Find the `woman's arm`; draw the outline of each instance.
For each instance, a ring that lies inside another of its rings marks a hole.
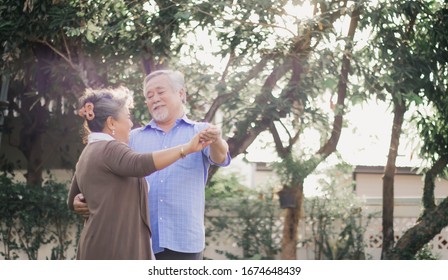
[[[137,153],[133,151],[126,145],[115,141],[111,141],[110,145],[106,150],[105,155],[105,163],[112,173],[120,176],[129,177],[143,177],[166,167],[189,154],[200,151],[211,143],[211,141],[204,141],[202,135],[202,131],[196,135],[187,143],[163,150],[157,151],[150,153]]]
[[[77,194],[81,193],[79,189],[76,177],[76,175],[74,175],[72,179],[71,186],[69,191],[67,200],[67,204],[70,210],[74,211],[74,207],[73,205],[74,199]]]
[[[197,134],[191,139],[189,143],[188,143],[163,150],[153,152],[153,158],[154,164],[157,170],[163,169],[178,160],[184,158],[188,155],[192,153],[197,152],[201,150],[213,142],[209,141],[203,141],[203,132]]]

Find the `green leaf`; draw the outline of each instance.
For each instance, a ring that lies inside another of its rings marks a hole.
[[[176,14],[176,18],[185,19],[187,20],[188,18],[189,20],[192,15],[190,11],[181,11]]]
[[[333,89],[335,89],[336,88],[338,83],[338,79],[335,77],[328,77],[330,78],[326,78],[323,83],[324,88]]]

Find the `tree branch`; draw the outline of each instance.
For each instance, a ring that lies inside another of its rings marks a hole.
[[[234,136],[228,139],[229,150],[232,157],[234,157],[244,152],[262,131],[268,129],[272,121],[270,115],[264,114],[264,112],[255,112],[250,114],[243,120],[236,125],[237,127],[241,127],[246,131],[237,131]],[[266,104],[278,80],[285,75],[289,68],[289,63],[286,62],[274,68],[270,75],[266,78],[265,82],[260,92],[255,99],[255,104]],[[256,118],[261,116],[261,120],[256,122]],[[251,123],[256,123],[252,127]]]
[[[47,46],[54,52],[67,62],[74,70],[78,71],[78,69],[77,65],[73,64],[69,56],[65,56],[62,52],[55,48],[55,47],[45,40],[37,39],[32,39],[29,41],[34,42],[35,42],[43,44]]]
[[[263,70],[267,63],[272,57],[272,55],[267,55],[262,58],[249,72],[245,79],[241,81],[241,82],[231,93],[221,94],[215,99],[209,109],[204,118],[204,121],[209,122],[213,119],[220,106],[226,102],[230,98],[235,94],[242,90],[247,85],[249,81],[256,77]]]
[[[288,153],[287,149],[284,147],[277,129],[274,123],[275,122],[272,122],[269,128],[270,131],[273,137],[277,153],[278,153],[281,158],[284,158]]]
[[[331,135],[329,139],[326,144],[321,147],[317,153],[321,155],[325,158],[335,151],[339,140],[342,128],[344,111],[345,107],[344,102],[346,97],[347,91],[347,86],[348,74],[350,67],[350,62],[352,46],[352,43],[359,20],[361,10],[361,6],[356,6],[356,7],[352,14],[349,27],[348,36],[348,42],[346,43],[345,50],[343,56],[341,72],[338,83],[338,96],[336,109],[333,123],[333,127]]]
[[[425,174],[424,183],[423,196],[422,201],[424,209],[423,216],[424,216],[436,207],[435,202],[435,197],[434,193],[435,185],[435,179],[437,175],[441,173],[448,163],[448,157],[444,155],[439,158]]]

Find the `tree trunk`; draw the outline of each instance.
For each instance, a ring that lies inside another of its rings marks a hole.
[[[0,97],[0,146],[1,148],[2,139],[2,135],[4,128],[3,126],[5,121],[6,115],[5,117],[6,110],[8,107],[8,97],[9,83],[10,79],[9,74],[5,73],[3,74],[2,75]]]
[[[299,221],[301,213],[302,206],[303,200],[303,182],[295,188],[295,195],[297,202],[296,208],[286,208],[285,212],[282,243],[281,259],[286,260],[293,260],[297,259],[297,255],[298,229]]]
[[[40,133],[36,133],[32,137],[32,139],[29,146],[30,150],[29,156],[27,159],[27,172],[25,176],[27,180],[27,185],[34,186],[42,186],[43,162],[43,149],[42,142],[43,144],[42,137],[43,135]]]
[[[336,150],[341,132],[345,107],[344,105],[347,93],[347,85],[350,66],[352,47],[352,43],[359,20],[362,6],[357,5],[352,13],[348,33],[347,35],[348,39],[342,61],[342,65],[338,83],[338,98],[337,103],[338,109],[335,113],[331,135],[327,142],[321,147],[317,153],[321,158],[322,160],[326,158]],[[301,214],[303,199],[303,183],[298,185],[297,202],[297,208],[288,208],[285,212],[285,216],[282,241],[282,248],[281,259],[297,259],[298,224]],[[320,164],[316,162],[314,167],[309,169],[309,174]],[[276,145],[277,151],[285,150]]]
[[[416,253],[426,244],[430,241],[448,225],[448,198],[445,198],[442,203],[432,211],[428,212],[428,214],[414,226],[406,231],[402,237],[398,240],[396,246],[389,254],[389,259],[413,259]]]
[[[78,61],[77,68],[76,68],[78,75],[83,82],[85,87],[95,89],[103,88],[107,85],[107,81],[106,74],[100,75],[98,70],[97,63],[95,59],[86,54],[82,48],[78,47],[77,49]]]
[[[48,71],[51,63],[56,57],[50,47],[40,43],[35,43],[32,48],[34,54],[37,61],[34,77],[37,92],[25,85],[25,94],[23,94],[21,108],[21,115],[23,126],[20,132],[20,143],[19,148],[24,155],[27,161],[27,172],[25,175],[28,185],[33,186],[39,186],[42,184],[43,162],[43,140],[42,138],[48,127],[47,123],[49,117],[49,113],[45,103],[45,98],[51,86],[51,71]],[[29,94],[31,91],[36,94]],[[44,104],[41,104],[43,99]]]
[[[443,172],[448,163],[448,155],[443,155],[437,160],[429,170],[425,173],[424,186],[422,202],[424,210],[422,216],[425,216],[427,211],[431,211],[436,207],[434,190],[435,188],[435,180],[437,176]]]
[[[428,172],[426,172],[425,177],[424,193],[431,193],[423,197],[424,210],[422,215],[414,226],[407,230],[399,240],[398,240],[396,245],[390,253],[388,258],[397,260],[402,259],[413,259],[415,255],[420,249],[437,235],[444,227],[448,226],[448,198],[446,198],[437,206],[435,206],[434,195],[435,180],[436,176],[442,172],[448,163],[448,156],[442,156],[436,161]]]
[[[388,159],[383,178],[383,219],[382,223],[383,227],[383,241],[381,259],[388,259],[388,254],[394,245],[394,230],[393,226],[394,214],[394,177],[396,166],[396,161],[404,115],[406,107],[403,100],[394,100],[394,115]]]
[[[20,143],[19,148],[24,155],[27,161],[27,172],[25,175],[27,181],[27,185],[34,186],[40,186],[42,182],[43,164],[43,139],[42,141],[43,134],[46,130],[46,124],[48,113],[45,108],[41,106],[35,98],[25,98],[22,102],[22,108],[33,108],[25,115],[22,114],[21,118],[23,119],[23,127],[20,133]],[[23,110],[24,113],[27,110]]]

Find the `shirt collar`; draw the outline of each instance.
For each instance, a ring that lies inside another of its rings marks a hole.
[[[88,143],[91,143],[99,141],[107,141],[116,140],[110,135],[105,133],[97,132],[93,132],[88,135]]]
[[[175,125],[179,124],[180,122],[184,122],[188,124],[192,125],[196,124],[196,122],[188,118],[186,114],[185,113],[182,117],[176,120]],[[154,128],[160,129],[160,128],[157,124],[153,118],[145,127],[146,128],[151,128],[156,129]]]

